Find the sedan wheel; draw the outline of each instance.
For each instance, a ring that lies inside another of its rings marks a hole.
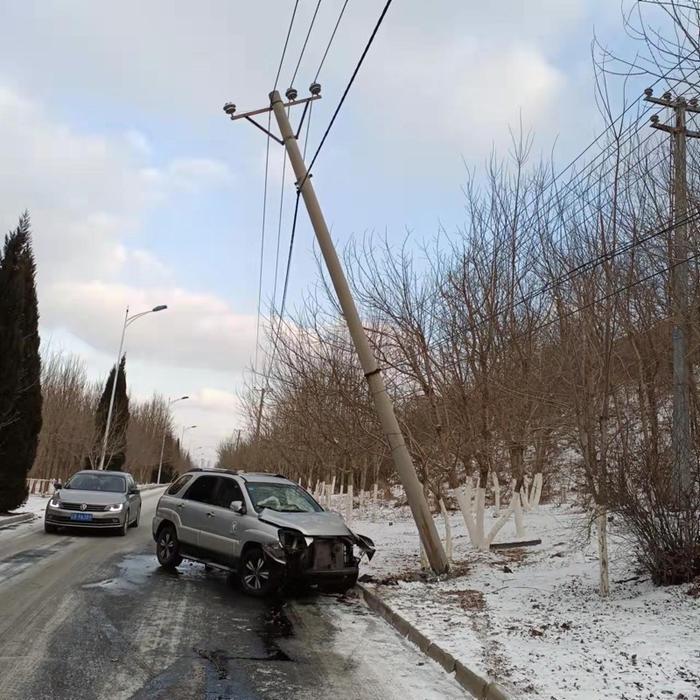
[[[129,522],[130,514],[127,510],[127,512],[125,515],[125,519],[123,524],[118,531],[119,536],[126,536],[129,528]]]
[[[258,597],[263,597],[270,593],[275,587],[277,583],[275,573],[272,568],[270,563],[261,549],[255,548],[247,551],[244,555],[241,564],[239,576],[242,588],[248,594]]]

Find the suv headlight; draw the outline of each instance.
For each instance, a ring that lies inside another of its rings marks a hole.
[[[50,500],[48,505],[52,508],[60,508],[61,502],[58,496],[53,496]]]
[[[278,535],[280,544],[284,551],[290,554],[295,554],[304,550],[307,545],[305,538],[300,532],[294,530],[280,529]]]
[[[123,504],[121,503],[117,503],[119,504],[114,504],[105,506],[105,510],[109,512],[120,512],[123,508]]]

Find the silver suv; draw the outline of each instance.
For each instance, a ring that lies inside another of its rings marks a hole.
[[[350,531],[339,514],[325,511],[306,490],[284,477],[267,474],[241,473],[227,470],[195,469],[179,477],[159,500],[152,526],[159,564],[166,568],[176,568],[184,558],[236,572],[244,591],[255,596],[263,596],[279,588],[286,579],[298,579],[330,591],[344,592],[356,583],[360,559],[366,554],[370,560],[375,550],[372,541]]]

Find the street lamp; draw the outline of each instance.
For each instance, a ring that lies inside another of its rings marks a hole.
[[[167,422],[166,423],[163,433],[162,443],[157,478],[157,484],[160,484],[165,442],[169,426]],[[186,395],[179,398],[171,399],[168,403],[168,407],[177,402],[189,399],[189,396]]]
[[[180,445],[180,450],[182,453],[183,449],[184,435],[186,431],[199,427],[196,425],[190,425],[192,426],[187,426],[182,428],[181,434]]]
[[[117,359],[115,366],[115,372],[108,411],[104,435],[99,469],[104,469],[105,460],[114,402],[118,375],[119,365],[122,356],[125,334],[127,327],[136,320],[148,314],[165,310],[167,309],[167,305],[158,305],[149,310],[134,315],[129,317],[129,306],[126,307],[124,323],[123,325]]]

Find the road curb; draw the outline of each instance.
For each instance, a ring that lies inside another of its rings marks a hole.
[[[0,518],[0,530],[15,525],[33,520],[35,516],[33,513],[23,513],[19,514]]]
[[[401,634],[414,644],[430,658],[438,663],[449,673],[453,673],[456,680],[468,693],[478,700],[510,700],[502,688],[496,683],[484,678],[470,669],[451,654],[433,642],[393,609],[379,596],[360,582],[356,585],[368,607],[377,613]]]

